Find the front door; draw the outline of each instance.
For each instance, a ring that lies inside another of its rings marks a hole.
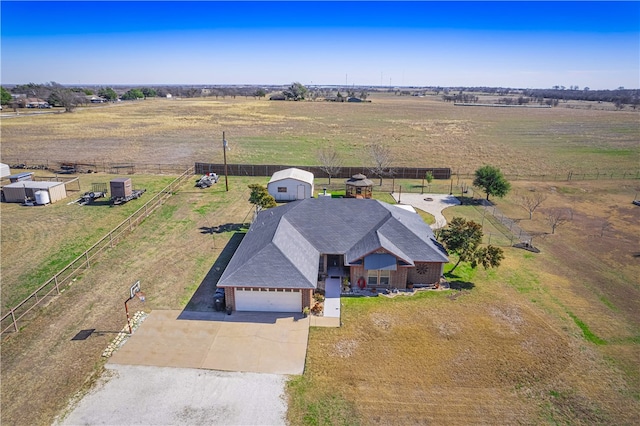
[[[343,266],[342,261],[342,256],[340,255],[327,255],[327,267],[330,268],[340,268]]]
[[[305,197],[305,186],[303,185],[298,185],[297,188],[297,198],[298,200],[306,198]]]

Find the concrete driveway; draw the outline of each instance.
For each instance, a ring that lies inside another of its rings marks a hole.
[[[242,313],[235,312],[231,315],[213,312],[152,311],[136,331],[128,340],[109,360],[109,364],[208,369],[213,370],[281,374],[302,374],[304,370],[309,328],[309,319],[299,314],[259,313],[248,312]]]
[[[435,217],[435,223],[430,227],[433,229],[437,229],[445,226],[447,222],[445,218],[442,214],[443,210],[448,207],[459,205],[460,201],[452,195],[440,194],[429,194],[407,193],[400,194],[398,193],[392,193],[395,200],[402,204],[407,204],[431,214]]]

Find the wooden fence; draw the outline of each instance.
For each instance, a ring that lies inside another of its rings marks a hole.
[[[62,290],[66,287],[81,273],[90,267],[92,262],[105,250],[113,247],[136,227],[177,190],[180,185],[186,180],[192,179],[194,172],[193,167],[190,167],[136,211],[69,264],[48,280],[30,295],[3,315],[0,321],[1,334],[20,331],[18,322],[37,307],[45,304],[60,294]]]
[[[240,164],[227,164],[227,174],[230,176],[271,176],[278,171],[293,167],[313,173],[316,178],[328,177],[327,173],[322,170],[320,166],[302,166],[280,165],[262,165]],[[399,167],[392,169],[392,173],[385,173],[383,178],[408,179],[421,179],[429,170],[433,175],[435,179],[451,179],[451,168],[421,168]],[[371,172],[371,169],[364,167],[342,167],[340,171],[331,177],[340,179],[349,178],[356,174],[361,173],[366,175],[371,179],[376,179],[378,176]],[[214,173],[224,176],[225,172],[224,164],[195,162],[195,174]]]

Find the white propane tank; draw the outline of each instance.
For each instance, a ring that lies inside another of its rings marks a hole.
[[[34,193],[35,199],[35,203],[38,205],[44,205],[50,203],[50,200],[48,192],[46,191],[39,190]]]

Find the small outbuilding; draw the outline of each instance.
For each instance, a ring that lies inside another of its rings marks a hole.
[[[47,200],[41,204],[52,203],[61,200],[67,197],[65,182],[37,181],[20,181],[5,185],[2,189],[5,202],[24,203],[26,198],[34,201],[41,200]],[[46,193],[46,197],[42,195],[38,196],[38,192]]]
[[[267,186],[268,192],[274,197],[277,202],[299,200],[308,198],[312,198],[314,191],[314,175],[310,172],[295,168],[289,168],[274,173]]]
[[[32,172],[24,172],[22,173],[11,175],[8,177],[11,183],[19,182],[24,181],[32,181],[34,173]]]
[[[0,178],[3,178],[8,176],[11,175],[10,168],[7,164],[1,163],[0,164]]]
[[[346,181],[346,189],[345,198],[357,198],[372,199],[372,194],[373,182],[366,177],[365,175],[361,174],[356,174]]]

